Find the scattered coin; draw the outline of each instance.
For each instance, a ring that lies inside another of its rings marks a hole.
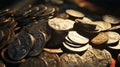
[[[82,12],[71,9],[67,9],[66,12],[68,14],[71,16],[75,17],[82,18],[85,16]]]

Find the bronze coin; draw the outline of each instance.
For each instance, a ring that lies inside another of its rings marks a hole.
[[[94,45],[95,44],[99,45],[104,43],[108,41],[109,38],[107,34],[103,32],[100,32],[99,34],[94,37],[91,41]]]

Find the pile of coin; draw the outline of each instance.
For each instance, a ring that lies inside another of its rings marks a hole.
[[[66,5],[63,0],[57,0],[59,1],[51,0],[44,0],[46,1],[40,3],[37,1],[35,1],[39,3],[30,3],[32,2],[27,3],[21,7],[17,6],[11,9],[7,9],[3,10],[0,11],[0,42],[1,56],[0,60],[4,62],[0,62],[1,67],[6,67],[4,66],[10,67],[9,64],[13,65],[11,66],[17,65],[17,67],[27,67],[25,66],[32,67],[82,67],[97,67],[95,66],[102,67],[106,67],[110,65],[112,61],[112,58],[116,59],[117,58],[119,62],[119,55],[118,55],[120,48],[120,31],[119,33],[120,27],[120,20],[118,17],[111,15],[96,16],[83,11],[82,12],[82,8],[74,9],[71,7]],[[115,52],[115,56],[114,54],[113,52]],[[50,4],[45,4],[48,3]],[[92,17],[94,16],[95,18]]]

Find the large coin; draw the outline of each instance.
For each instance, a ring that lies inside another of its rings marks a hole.
[[[16,37],[10,44],[8,48],[8,54],[11,59],[15,60],[19,60],[24,58],[25,57],[26,57],[33,45],[33,43],[31,42],[33,42],[30,35],[27,33],[23,31],[21,31],[18,35],[17,37],[16,35]]]

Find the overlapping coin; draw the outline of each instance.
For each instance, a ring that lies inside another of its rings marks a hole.
[[[24,58],[25,57],[26,57],[33,45],[33,41],[34,42],[30,35],[24,31],[21,31],[9,45],[8,49],[8,53],[9,57],[13,60],[19,60]]]

